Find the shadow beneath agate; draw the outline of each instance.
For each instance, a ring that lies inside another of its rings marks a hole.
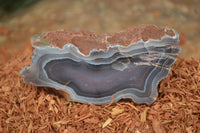
[[[48,87],[37,87],[37,95],[41,95],[39,94],[43,91],[45,95],[49,94],[50,95],[58,96],[59,98],[63,98],[67,100],[67,93],[63,90],[58,90],[54,88]]]
[[[128,98],[125,98],[118,101],[119,102],[123,102],[134,103],[133,100],[132,100]]]

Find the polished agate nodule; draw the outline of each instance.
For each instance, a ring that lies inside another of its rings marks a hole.
[[[168,75],[172,65],[175,61],[177,56],[180,51],[179,40],[179,36],[177,32],[168,28],[161,29],[153,25],[142,25],[135,28],[127,29],[127,30],[112,34],[100,34],[98,35],[92,32],[84,30],[70,31],[64,31],[66,30],[39,33],[32,37],[32,44],[35,49],[32,58],[32,62],[30,66],[24,68],[21,72],[25,83],[30,83],[36,86],[43,86],[52,87],[58,89],[64,89],[68,96],[69,100],[83,103],[106,104],[110,103],[114,99],[114,103],[123,98],[129,98],[138,103],[143,103],[150,104],[154,102],[158,95],[157,87],[159,82]]]

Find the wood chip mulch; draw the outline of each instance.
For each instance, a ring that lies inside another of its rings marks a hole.
[[[188,59],[178,58],[177,62],[174,65],[172,70],[167,78],[161,81],[159,85],[159,96],[155,102],[150,106],[143,104],[139,105],[128,99],[125,99],[118,102],[107,105],[100,105],[102,106],[84,104],[66,101],[66,99],[62,92],[51,88],[38,87],[28,84],[24,84],[21,75],[19,73],[24,66],[30,65],[32,52],[31,47],[18,54],[14,54],[11,59],[0,62],[0,132],[25,132],[29,133],[34,132],[61,132],[65,133],[82,132],[101,132],[105,133],[116,132],[124,133],[133,132],[137,133],[150,132],[163,133],[167,132],[172,133],[177,132],[200,133],[200,59]]]

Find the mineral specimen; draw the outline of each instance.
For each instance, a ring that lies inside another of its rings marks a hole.
[[[130,98],[137,103],[143,103],[150,104],[154,102],[158,96],[157,87],[159,82],[168,75],[172,65],[175,61],[178,54],[180,52],[179,37],[178,33],[174,30],[167,28],[161,29],[153,25],[140,25],[140,26],[116,33],[112,34],[100,34],[98,35],[92,32],[84,30],[72,31],[66,31],[64,30],[40,33],[33,36],[31,40],[32,45],[35,49],[32,58],[31,66],[25,67],[21,72],[24,82],[39,86],[43,86],[52,87],[58,89],[64,89],[68,96],[69,94],[68,100],[80,102],[82,103],[107,104],[113,100],[115,102],[123,98]]]

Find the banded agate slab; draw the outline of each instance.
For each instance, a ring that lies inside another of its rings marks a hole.
[[[167,28],[162,29],[152,25],[140,25],[140,26],[116,33],[110,34],[96,34],[87,30],[67,31],[63,30],[57,31],[45,32],[34,35],[31,40],[34,51],[31,65],[24,68],[21,72],[25,83],[30,83],[36,86],[43,86],[52,87],[58,89],[65,90],[68,96],[68,100],[84,103],[105,104],[109,104],[111,101],[116,102],[123,98],[129,98],[138,103],[145,103],[149,105],[155,101],[158,95],[157,87],[159,82],[168,75],[172,65],[176,61],[176,57],[181,49],[179,43],[179,35],[175,30]]]

